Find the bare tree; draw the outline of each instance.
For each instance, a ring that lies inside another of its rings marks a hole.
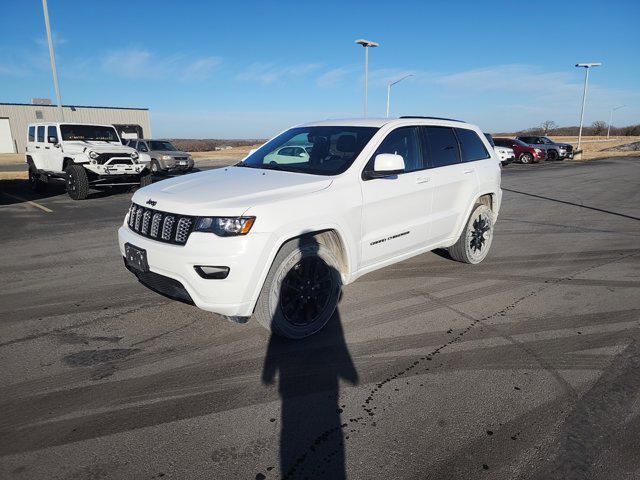
[[[542,130],[544,135],[548,134],[550,130],[557,128],[557,124],[553,121],[549,120],[545,120],[540,126],[541,131]]]
[[[592,123],[592,134],[596,136],[597,136],[601,135],[605,133],[607,129],[607,123],[604,121],[596,121]]]

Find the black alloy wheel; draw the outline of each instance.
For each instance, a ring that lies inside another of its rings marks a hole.
[[[486,240],[484,234],[491,229],[490,224],[481,214],[474,222],[473,225],[472,237],[470,243],[471,248],[475,252],[481,251],[484,246]]]

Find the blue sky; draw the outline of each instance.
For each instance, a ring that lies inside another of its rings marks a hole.
[[[149,107],[155,137],[228,138],[265,138],[292,124],[317,119],[362,116],[364,50],[353,41],[361,37],[380,42],[381,47],[370,51],[369,116],[385,115],[386,83],[410,72],[415,75],[393,88],[392,115],[420,114],[459,118],[479,124],[488,131],[512,131],[552,120],[561,125],[578,124],[584,70],[572,67],[577,62],[603,61],[603,66],[592,70],[585,123],[607,119],[611,106],[628,105],[615,113],[614,125],[640,123],[639,1],[524,2],[390,1],[207,2],[123,1],[100,2],[49,0],[63,104]],[[54,97],[40,0],[19,0],[4,6],[0,24],[0,102],[29,102],[32,97]]]

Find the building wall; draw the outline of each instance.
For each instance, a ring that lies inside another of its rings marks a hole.
[[[97,107],[69,106],[63,106],[64,122],[70,122],[104,124],[136,124],[142,126],[145,137],[152,138],[149,109],[121,108]],[[27,139],[27,127],[29,123],[44,122],[60,122],[57,106],[47,105],[13,104],[0,103],[0,118],[8,118],[14,143],[15,154],[25,152]],[[37,111],[42,112],[42,118],[37,118]]]

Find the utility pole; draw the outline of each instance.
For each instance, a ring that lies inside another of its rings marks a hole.
[[[47,3],[47,0],[42,0],[43,9],[50,56],[50,57],[54,87],[57,103],[57,108],[60,121],[64,121],[64,116],[58,82],[54,48],[50,25]]]

